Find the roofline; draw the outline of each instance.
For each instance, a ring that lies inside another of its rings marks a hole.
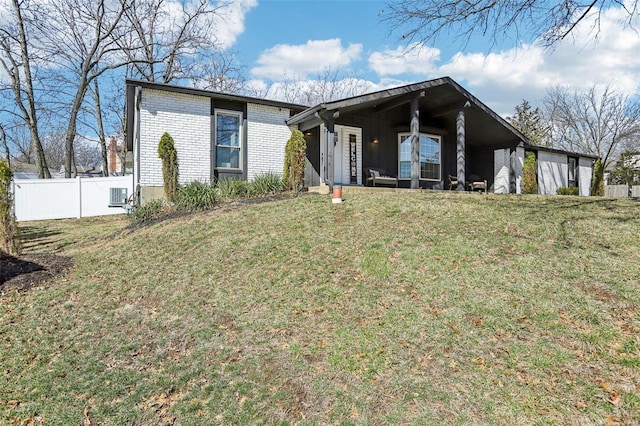
[[[264,99],[255,97],[240,95],[195,88],[174,85],[163,83],[152,82],[127,78],[125,81],[126,86],[139,86],[143,88],[150,89],[160,90],[177,93],[234,101],[244,102],[290,109],[301,110],[306,110],[309,106],[273,100]]]
[[[292,125],[301,123],[310,116],[314,115],[322,110],[330,111],[342,108],[348,106],[353,106],[383,98],[384,95],[391,97],[401,95],[407,93],[407,89],[411,92],[416,92],[430,88],[449,84],[466,98],[503,125],[514,134],[514,136],[526,143],[530,142],[528,138],[521,133],[506,120],[492,110],[449,76],[439,78],[378,91],[320,104],[305,110],[287,120],[287,124]]]
[[[564,154],[577,157],[588,158],[594,160],[596,160],[600,157],[598,156],[576,152],[568,151],[560,149],[540,146],[538,146],[531,144],[524,144],[524,148],[528,150],[537,151],[542,151],[561,154]]]

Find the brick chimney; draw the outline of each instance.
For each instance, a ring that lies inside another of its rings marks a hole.
[[[109,174],[115,174],[117,170],[116,171],[117,165],[117,145],[115,137],[111,137],[110,143],[109,146]]]

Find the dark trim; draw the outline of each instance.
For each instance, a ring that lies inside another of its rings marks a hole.
[[[594,160],[594,161],[600,157],[591,155],[574,152],[553,148],[537,146],[529,144],[523,144],[524,149],[528,151],[537,151],[535,152],[541,151],[565,155],[574,157],[583,158],[588,158]]]
[[[143,88],[150,89],[159,90],[177,93],[208,97],[218,99],[240,102],[244,102],[283,108],[294,110],[302,111],[308,108],[308,106],[278,101],[225,93],[200,89],[184,87],[161,83],[130,79],[126,79],[126,86],[139,86]]]
[[[135,86],[127,85],[126,90],[126,102],[125,106],[126,110],[126,143],[127,151],[133,151],[134,142],[133,140],[134,132],[132,127],[134,124],[134,113],[136,106],[134,105],[135,99]]]

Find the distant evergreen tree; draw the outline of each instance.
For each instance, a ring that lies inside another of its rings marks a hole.
[[[551,140],[549,136],[549,127],[546,123],[538,107],[533,109],[527,100],[523,100],[521,104],[515,107],[516,112],[512,117],[507,117],[507,121],[522,134],[528,138],[533,145],[546,147],[551,146]]]

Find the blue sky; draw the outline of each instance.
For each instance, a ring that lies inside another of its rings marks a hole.
[[[452,34],[450,39],[441,39],[436,45],[416,45],[410,51],[397,33],[389,33],[389,27],[380,21],[379,13],[385,8],[385,2],[362,0],[287,1],[283,0],[242,0],[241,5],[235,5],[233,17],[222,21],[221,26],[232,25],[233,29],[226,32],[225,45],[236,53],[246,68],[249,79],[258,87],[276,83],[285,78],[311,79],[325,66],[358,76],[377,89],[449,75],[500,114],[510,114],[523,98],[539,106],[547,88],[557,85],[580,89],[596,84],[612,84],[619,90],[631,95],[640,93],[640,35],[631,29],[624,28],[619,21],[625,16],[621,8],[612,8],[602,12],[599,38],[594,43],[591,31],[594,20],[590,18],[575,30],[574,37],[561,43],[552,51],[542,49],[531,40],[516,47],[510,40],[492,48],[489,39],[475,38],[466,45]],[[640,27],[640,17],[636,16],[636,28]]]

